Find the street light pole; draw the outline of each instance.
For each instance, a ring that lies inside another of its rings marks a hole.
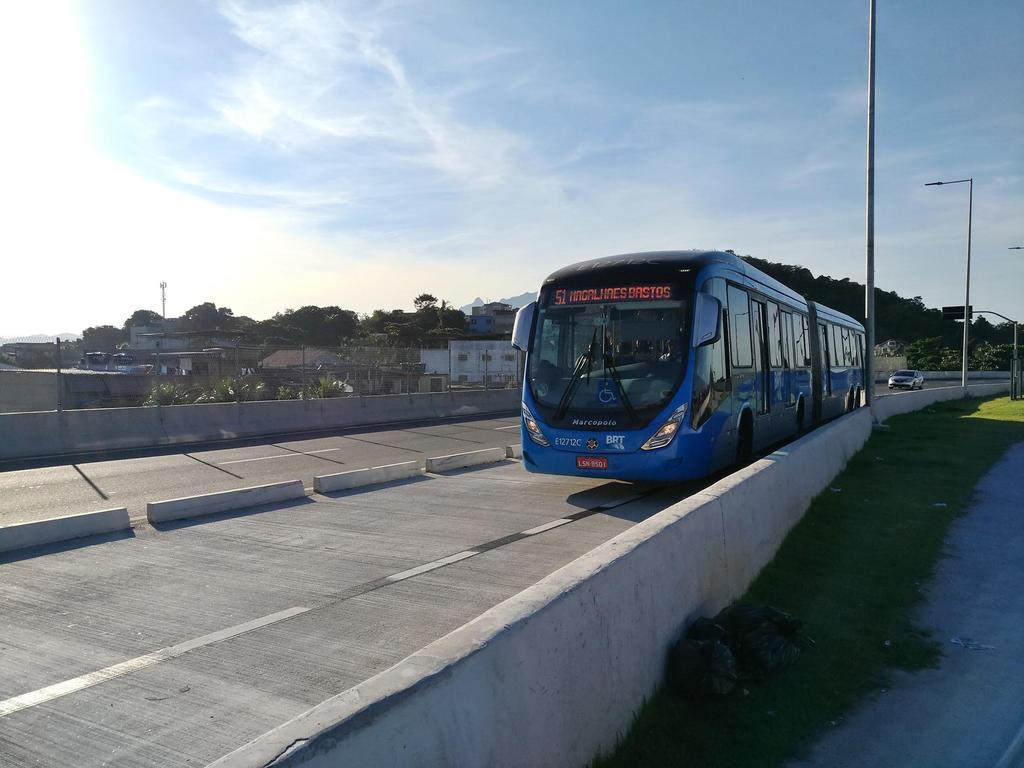
[[[965,286],[964,323],[963,344],[962,371],[962,386],[967,387],[968,369],[968,351],[970,320],[969,314],[970,310],[970,276],[971,254],[972,218],[973,198],[973,178],[964,179],[945,182],[941,181],[926,183],[925,186],[937,186],[960,183],[969,183],[969,201],[966,278]]]
[[[875,318],[874,305],[874,143],[875,103],[875,0],[869,0],[868,82],[867,138],[866,199],[866,272],[865,305],[866,347],[864,356],[865,362],[865,404],[870,406],[873,399],[874,379]]]
[[[1018,359],[1018,346],[1017,342],[1018,334],[1018,324],[1014,322],[1014,334],[1013,357],[1014,361]],[[1012,246],[1007,249],[1010,250],[1024,250],[1024,246]]]

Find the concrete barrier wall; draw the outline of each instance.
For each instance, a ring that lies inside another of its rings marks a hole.
[[[892,416],[918,410],[936,402],[959,399],[967,396],[980,397],[1009,392],[1009,381],[1000,383],[984,384],[969,384],[966,389],[956,386],[928,389],[876,397],[873,401],[872,410],[876,421],[880,423]]]
[[[684,626],[699,615],[711,615],[742,594],[759,571],[771,560],[789,530],[868,438],[873,420],[964,395],[955,387],[875,399],[876,414],[864,408],[827,425],[632,528],[379,675],[327,701],[213,764],[218,768],[250,768],[263,765],[324,767],[341,765],[384,766],[486,765],[491,766],[581,766],[613,747],[642,703],[661,682],[667,651]],[[1006,391],[1007,384],[969,386],[970,395],[981,396]]]
[[[8,459],[169,445],[416,420],[465,416],[518,410],[521,395],[518,390],[480,390],[437,393],[422,393],[300,401],[274,401],[136,408],[117,408],[0,414],[0,459]]]
[[[56,408],[57,398],[57,378],[55,373],[29,370],[0,370],[0,409],[8,412],[49,410]]]
[[[954,381],[958,383],[962,380],[962,371],[922,371],[926,382],[931,381]],[[992,380],[1008,380],[1010,371],[969,371],[969,382]],[[879,372],[875,379],[879,383],[886,382],[892,371]]]

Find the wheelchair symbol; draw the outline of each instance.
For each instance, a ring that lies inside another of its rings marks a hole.
[[[608,380],[603,380],[598,395],[599,401],[603,404],[609,404],[614,402],[617,398],[615,391],[610,387]]]

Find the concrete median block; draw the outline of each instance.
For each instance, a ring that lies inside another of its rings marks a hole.
[[[382,466],[349,471],[328,475],[314,477],[314,490],[319,493],[345,490],[414,477],[423,474],[424,470],[417,461],[409,461]]]
[[[503,461],[507,458],[505,447],[497,447],[431,458],[426,459],[426,472],[436,473]]]
[[[506,458],[514,458],[521,459],[523,455],[522,444],[516,444],[515,445],[507,446],[505,450],[506,452]]]
[[[267,504],[303,498],[306,492],[301,480],[294,480],[176,499],[147,503],[147,518],[150,523],[156,523],[202,516]]]
[[[116,508],[78,514],[0,527],[0,552],[4,552],[102,534],[131,529],[127,508]]]

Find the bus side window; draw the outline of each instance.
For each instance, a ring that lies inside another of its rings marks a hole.
[[[830,347],[832,367],[837,368],[843,366],[842,347],[842,337],[840,327],[830,323],[831,335],[831,343]]]
[[[753,364],[751,341],[749,303],[746,291],[733,285],[728,286],[729,323],[732,366],[742,368],[750,368]]]
[[[801,330],[800,337],[800,346],[802,366],[806,368],[811,367],[811,349],[809,339],[809,322],[807,316],[801,314],[800,319]]]
[[[782,320],[783,346],[783,368],[790,369],[794,367],[793,336],[793,315],[789,312],[783,312],[781,316]]]

